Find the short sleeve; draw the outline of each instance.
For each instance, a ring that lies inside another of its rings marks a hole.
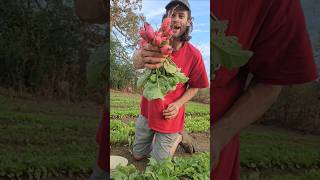
[[[189,79],[189,83],[188,81],[189,87],[194,88],[205,88],[209,86],[207,73],[206,72],[204,62],[200,53],[198,54],[200,55],[196,55],[194,59],[195,62],[192,67],[190,72]]]
[[[255,38],[251,49],[254,53],[248,65],[250,71],[259,82],[280,85],[286,85],[304,83],[317,79],[317,71],[313,56],[312,49],[308,33],[306,27],[305,21],[301,5],[299,0],[279,1],[275,0],[263,22],[259,32]]]

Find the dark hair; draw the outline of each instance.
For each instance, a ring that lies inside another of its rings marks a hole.
[[[185,32],[180,36],[180,41],[188,41],[193,37],[191,36],[190,35],[193,29],[193,21],[192,23],[193,17],[191,17],[191,11],[189,11],[186,7],[182,6],[178,6],[177,9],[178,10],[187,10],[188,12],[188,21],[189,19],[191,20],[190,24],[191,25],[187,27]],[[162,20],[162,21],[167,17],[168,13],[168,11],[172,9],[173,6],[169,7],[166,11],[166,14],[163,15]]]

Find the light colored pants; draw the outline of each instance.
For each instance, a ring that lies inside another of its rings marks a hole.
[[[151,157],[152,157],[158,161],[166,158],[172,156],[170,152],[175,142],[180,135],[179,133],[164,133],[158,132],[153,130],[148,127],[148,121],[144,116],[140,115],[137,120],[135,126],[135,139],[133,145],[133,153],[134,155],[143,156],[148,156],[150,153]]]

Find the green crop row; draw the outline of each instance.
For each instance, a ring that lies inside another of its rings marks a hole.
[[[138,116],[140,111],[139,110],[138,108],[125,108],[117,109],[111,108],[111,119],[116,119],[128,117],[136,117]]]
[[[167,180],[177,180],[181,179],[200,180],[209,180],[210,172],[209,153],[200,153],[187,158],[177,157],[173,158],[173,160],[170,159],[166,159],[162,161],[158,162],[151,158],[147,166],[145,171],[139,172],[132,164],[128,166],[123,167],[119,165],[116,169],[112,174],[112,179],[117,180],[162,180],[160,179]]]
[[[112,108],[111,106],[111,116],[110,116],[112,119],[116,119],[128,117],[137,117],[139,115],[140,111],[138,108]],[[185,113],[187,117],[188,116],[202,116],[209,115],[209,113],[205,111],[199,109],[199,110],[192,111],[188,111]]]
[[[135,131],[135,126],[133,121],[129,121],[129,123],[125,123],[120,120],[111,120],[110,123],[110,142],[113,144],[119,143],[120,144],[131,143],[133,139]],[[185,128],[187,132],[207,132],[209,128],[210,125],[209,116],[204,116],[193,118],[195,117],[187,116],[185,122]]]
[[[75,177],[87,176],[91,173],[94,161],[95,154],[90,152],[92,150],[91,148],[89,152],[85,152],[86,149],[80,149],[76,147],[70,147],[65,149],[65,153],[59,152],[54,153],[56,154],[50,154],[50,150],[46,150],[41,152],[32,150],[31,148],[27,150],[22,154],[15,153],[12,148],[12,152],[6,152],[6,156],[0,156],[0,179],[42,179],[51,177],[62,176]],[[73,150],[72,155],[68,152],[68,150]]]
[[[292,170],[308,168],[320,168],[320,143],[318,137],[306,137],[297,135],[293,136],[282,134],[273,133],[251,132],[246,132],[241,135],[241,161],[241,166],[251,169],[257,169],[261,170],[271,168],[276,168],[286,170]]]
[[[243,180],[319,180],[320,178],[320,170],[318,169],[312,169],[310,170],[304,170],[299,172],[295,171],[292,173],[287,173],[283,172],[279,175],[275,175],[274,173],[271,173],[267,175],[260,172],[252,172],[248,174],[246,173],[242,174],[240,179]]]
[[[140,111],[138,108],[111,108],[111,116],[109,116],[113,119],[125,118],[130,117],[137,117],[139,115]],[[194,117],[201,116],[206,116],[210,114],[207,112],[203,112],[199,110],[199,111],[186,112],[185,115],[188,116],[196,116]]]
[[[131,121],[127,124],[119,120],[111,120],[110,123],[110,143],[113,144],[119,143],[122,144],[127,143],[131,144],[133,140],[135,131],[134,121]]]
[[[188,102],[186,105],[186,112],[189,113],[193,113],[193,112],[197,114],[203,114],[210,115],[210,106],[211,105],[207,104],[192,102]]]
[[[206,116],[186,116],[185,121],[185,129],[186,131],[191,133],[192,132],[207,132],[209,130],[210,126],[210,116],[208,115],[204,115]]]
[[[140,95],[127,94],[119,92],[113,91],[112,91],[110,95],[110,104],[111,118],[116,119],[114,118],[134,117],[138,116],[138,115],[140,111],[139,106],[140,108],[140,99],[141,99]],[[186,105],[186,115],[189,116],[195,116],[210,115],[210,106],[207,104],[198,103],[194,102],[188,102]]]
[[[69,106],[65,104],[56,107],[50,103],[44,103],[43,107],[34,102],[24,101],[19,103],[0,97],[0,102],[8,101],[8,106],[0,103],[0,107],[6,107],[0,109],[0,179],[44,179],[49,177],[64,176],[88,177],[95,163],[96,153],[95,133],[100,120],[98,111],[84,112],[81,107],[74,107],[79,105],[70,104]],[[95,106],[98,110],[102,107]],[[67,109],[60,108],[62,106]]]

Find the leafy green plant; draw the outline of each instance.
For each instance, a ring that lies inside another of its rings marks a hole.
[[[143,70],[145,71],[143,75],[138,80],[137,85],[139,88],[144,87],[143,93],[144,97],[145,97],[150,100],[157,99],[161,98],[162,99],[166,93],[170,91],[175,90],[177,84],[180,83],[186,83],[189,79],[173,65],[168,63],[163,63],[165,64],[161,68],[152,70],[147,69]]]
[[[138,172],[132,164],[124,167],[118,166],[112,174],[112,179],[119,180],[162,180],[177,180],[181,179],[200,180],[209,180],[210,171],[209,164],[209,153],[199,153],[201,154],[196,154],[191,157],[185,158],[178,157],[173,158],[168,158],[158,162],[154,158],[149,158],[149,162],[144,172]]]
[[[204,115],[206,116],[186,116],[185,123],[185,130],[188,132],[205,132],[209,130],[210,126],[210,116],[208,115]]]
[[[127,124],[126,124],[119,120],[111,120],[110,123],[110,143],[125,143],[129,142],[130,144],[134,141],[133,140],[135,129],[134,122],[131,121]]]

